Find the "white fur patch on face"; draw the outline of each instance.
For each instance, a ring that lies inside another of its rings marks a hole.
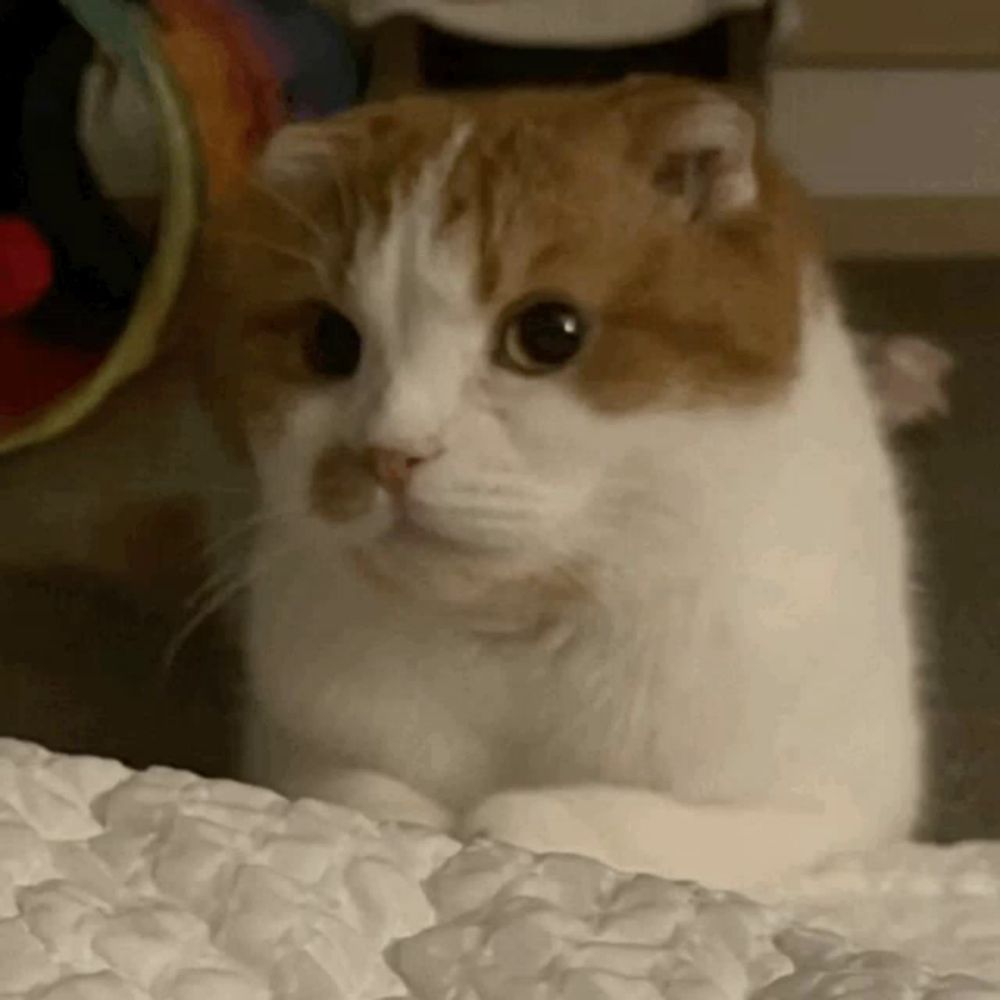
[[[445,241],[439,234],[444,186],[458,156],[469,139],[471,127],[457,128],[437,157],[426,164],[409,192],[394,192],[392,212],[383,226],[368,222],[361,229],[347,283],[365,340],[366,352],[362,375],[366,389],[362,409],[364,445],[395,448],[420,455],[440,449],[447,423],[454,417],[467,381],[484,351],[490,324],[475,296],[473,250],[467,234],[458,228]]]

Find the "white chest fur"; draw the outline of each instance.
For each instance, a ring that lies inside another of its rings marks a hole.
[[[658,436],[664,504],[658,515],[613,531],[595,593],[555,628],[533,637],[484,635],[459,619],[426,613],[359,578],[353,567],[323,552],[266,563],[283,541],[264,532],[260,541],[261,577],[253,596],[249,636],[256,719],[248,758],[253,777],[295,794],[330,794],[344,768],[380,772],[411,786],[458,818],[500,789],[603,784],[645,789],[694,805],[824,810],[832,844],[904,834],[918,802],[920,758],[904,532],[890,463],[845,333],[830,314],[808,330],[800,375],[788,398],[767,407],[651,417],[644,432]]]

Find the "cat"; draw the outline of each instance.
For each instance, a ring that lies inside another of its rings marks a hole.
[[[187,298],[189,337],[206,345],[204,389],[224,434],[253,463],[260,497],[244,630],[250,707],[244,738],[244,777],[290,794],[338,801],[382,820],[423,825],[465,838],[487,837],[535,851],[585,854],[616,868],[743,890],[837,853],[909,837],[922,808],[923,740],[904,507],[875,404],[839,310],[802,195],[765,148],[756,114],[731,92],[672,77],[641,77],[598,88],[417,96],[363,106],[325,122],[290,126],[274,137],[249,182],[206,226]]]

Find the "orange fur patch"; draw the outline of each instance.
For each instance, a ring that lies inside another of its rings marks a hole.
[[[497,321],[511,301],[540,290],[569,296],[594,319],[595,333],[575,365],[555,376],[592,406],[609,410],[700,403],[724,397],[757,398],[778,391],[794,373],[799,339],[802,261],[816,256],[802,196],[762,149],[754,160],[759,196],[755,204],[718,218],[679,219],[663,189],[661,136],[695,103],[716,92],[687,81],[662,77],[593,89],[415,97],[357,108],[327,123],[304,127],[320,161],[244,190],[210,220],[192,278],[186,321],[210,342],[209,384],[226,423],[237,429],[272,426],[308,374],[301,362],[301,341],[321,300],[350,314],[352,304],[344,282],[361,222],[378,227],[458,126],[473,125],[446,184],[440,219],[441,238],[447,240],[456,226],[474,236],[481,304]]]
[[[317,512],[335,521],[349,520],[365,513],[370,509],[374,500],[376,484],[369,462],[360,454],[344,447],[330,447],[319,459],[313,472],[311,488],[311,499],[313,507]]]

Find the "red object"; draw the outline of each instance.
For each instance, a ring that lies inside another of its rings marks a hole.
[[[52,253],[45,239],[31,223],[20,216],[0,216],[0,319],[7,319],[23,315],[32,309],[44,296],[52,284],[53,276]]]
[[[33,338],[28,330],[15,321],[0,321],[0,433],[26,423],[30,418],[73,388],[100,366],[104,356],[100,352],[85,351],[63,345],[55,346]]]
[[[44,238],[30,222],[20,216],[0,216],[0,433],[18,428],[93,372],[101,363],[102,355],[69,347],[52,345],[33,337],[27,322],[29,313],[49,291],[53,280],[53,262],[51,250]]]

